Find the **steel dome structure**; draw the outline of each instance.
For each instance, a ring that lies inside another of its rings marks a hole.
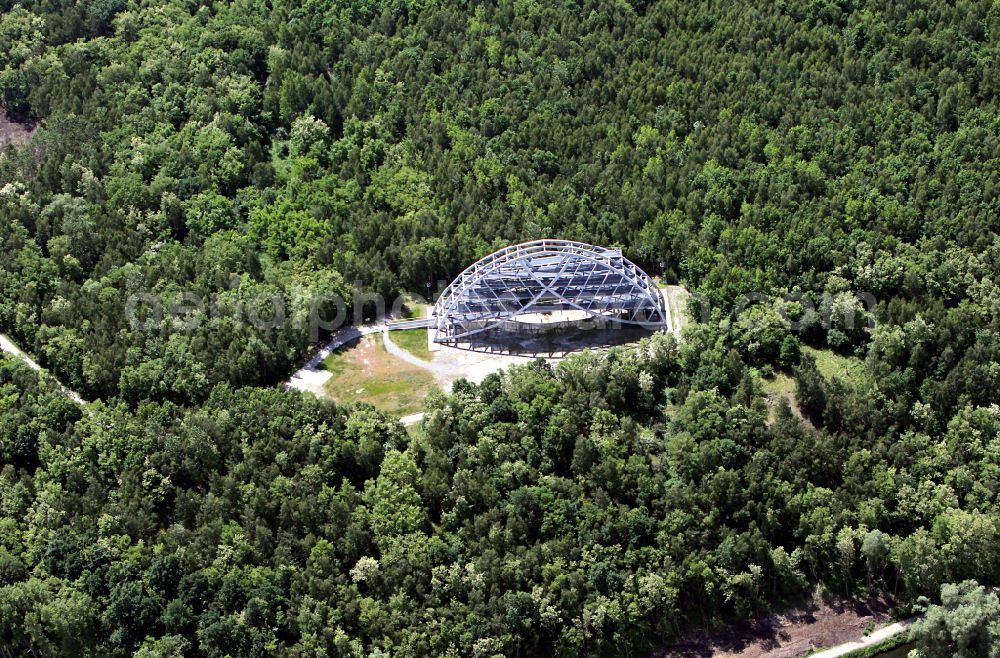
[[[569,310],[582,311],[587,315],[652,329],[669,329],[670,318],[665,299],[651,278],[637,266],[624,257],[620,249],[606,248],[574,241],[544,239],[509,246],[484,257],[467,268],[443,291],[435,305],[431,320],[435,343],[455,343],[479,333],[502,326],[525,314]]]

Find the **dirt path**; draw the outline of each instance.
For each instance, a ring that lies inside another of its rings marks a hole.
[[[425,414],[423,411],[418,413],[400,417],[400,422],[404,425],[411,425],[415,424],[419,422],[424,418]]]
[[[41,366],[29,356],[22,351],[4,334],[0,334],[0,350],[11,354],[26,362],[26,363],[31,369],[41,372]]]
[[[0,351],[6,352],[15,356],[22,360],[32,369],[38,372],[42,372],[41,366],[28,355],[18,348],[15,343],[4,334],[0,334]],[[78,394],[67,387],[50,375],[48,375],[60,388],[66,396],[78,404],[82,405],[86,404],[85,400]]]
[[[917,618],[910,618],[884,627],[879,629],[857,641],[845,643],[819,652],[815,654],[811,654],[810,658],[837,658],[859,649],[876,644],[906,631]]]

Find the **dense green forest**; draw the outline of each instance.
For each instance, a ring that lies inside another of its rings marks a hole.
[[[1000,583],[1000,6],[994,2],[673,2],[665,0],[471,3],[298,1],[0,0],[0,107],[40,125],[30,144],[0,152],[0,326],[62,381],[95,402],[86,414],[17,361],[0,359],[0,645],[19,653],[104,656],[640,655],[694,624],[749,617],[822,584],[833,593],[958,600],[953,582]],[[621,247],[637,264],[695,292],[694,322],[680,342],[662,335],[631,348],[519,368],[432,398],[423,430],[412,435],[368,407],[340,407],[276,387],[310,350],[312,301],[361,292],[429,294],[475,258],[511,241],[559,236]],[[795,375],[798,408],[765,408],[760,381],[776,369]],[[824,376],[806,345],[862,359],[862,374],[849,378]],[[138,325],[129,320],[136,295],[175,301],[185,312]],[[939,635],[920,649],[930,658],[956,650]],[[738,303],[746,293],[768,298],[748,308]],[[276,326],[245,321],[278,313]]]
[[[942,583],[970,578],[996,583],[1000,416],[995,409],[964,409],[934,439],[922,434],[871,438],[810,432],[785,406],[771,425],[751,379],[705,332],[681,344],[665,335],[609,354],[574,356],[554,368],[525,365],[431,401],[424,433],[412,440],[396,422],[364,408],[349,412],[304,394],[218,385],[197,409],[147,401],[131,412],[124,403],[95,406],[93,416],[82,418],[14,361],[0,367],[5,447],[28,426],[38,442],[23,446],[1,474],[0,501],[4,514],[0,548],[0,641],[18,650],[77,656],[284,655],[619,655],[640,653],[694,621],[752,615],[820,580],[841,594],[885,589],[901,598],[936,593]]]

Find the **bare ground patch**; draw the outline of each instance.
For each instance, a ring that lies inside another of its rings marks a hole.
[[[9,116],[3,108],[0,108],[0,149],[4,148],[7,144],[20,145],[29,142],[36,129],[36,125],[34,121],[27,120],[23,121],[19,121]]]
[[[357,342],[347,345],[330,355],[323,363],[323,367],[333,375],[323,386],[323,391],[334,400],[341,403],[366,402],[383,411],[400,416],[420,412],[427,394],[436,387],[433,377],[427,371],[399,359],[386,351],[380,334],[365,335]]]
[[[816,650],[858,640],[863,637],[870,625],[878,626],[890,621],[891,601],[877,598],[863,601],[847,600],[825,601],[815,595],[809,602],[801,606],[716,630],[695,632],[680,642],[666,646],[651,654],[649,658],[795,658],[807,655]]]

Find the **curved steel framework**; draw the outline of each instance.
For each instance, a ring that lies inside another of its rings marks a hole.
[[[650,277],[622,255],[622,251],[573,241],[544,239],[510,246],[486,256],[466,269],[446,288],[437,301],[433,312],[434,342],[458,342],[475,334],[498,327],[527,313],[540,313],[563,310],[579,310],[589,315],[653,329],[669,329],[669,315],[664,298]]]

